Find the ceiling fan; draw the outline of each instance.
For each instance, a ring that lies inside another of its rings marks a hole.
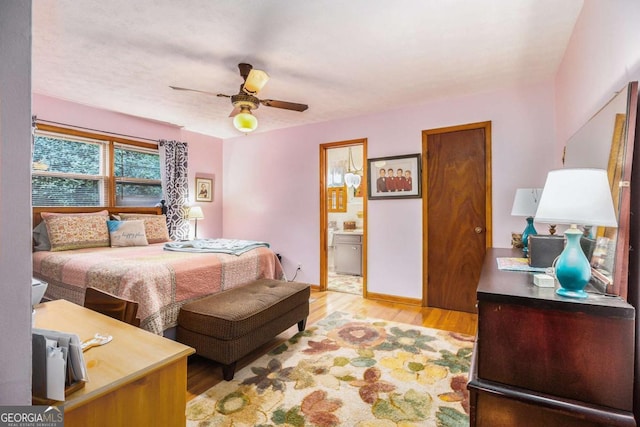
[[[240,63],[238,66],[243,82],[240,86],[239,92],[235,95],[217,94],[210,92],[194,89],[173,86],[169,86],[175,90],[190,91],[223,97],[230,98],[234,108],[229,116],[234,118],[234,126],[242,132],[247,133],[257,129],[257,121],[256,117],[252,115],[251,111],[257,109],[261,104],[266,106],[283,109],[301,112],[308,109],[308,105],[284,101],[269,99],[259,99],[256,95],[262,89],[269,79],[268,74],[262,70],[254,69],[252,65],[245,63]]]

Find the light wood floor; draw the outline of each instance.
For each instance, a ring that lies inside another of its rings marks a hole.
[[[426,308],[393,303],[382,302],[364,299],[358,296],[339,292],[320,292],[312,291],[310,309],[307,325],[313,324],[332,312],[341,311],[360,314],[369,317],[439,329],[454,331],[475,336],[477,324],[477,315],[475,314],[432,308]],[[187,402],[202,393],[222,380],[221,368],[218,364],[193,355],[189,360],[188,369]],[[237,370],[239,370],[282,342],[288,339],[298,332],[297,326],[293,326],[270,342],[244,358],[238,362]]]

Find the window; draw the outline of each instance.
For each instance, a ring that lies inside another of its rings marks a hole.
[[[32,204],[37,207],[46,206],[102,206],[106,207],[121,206],[155,206],[162,198],[160,167],[158,149],[156,145],[73,130],[38,124],[34,137],[32,172]]]
[[[120,144],[116,144],[114,148],[114,166],[116,206],[153,206],[162,199],[162,193],[158,151]]]

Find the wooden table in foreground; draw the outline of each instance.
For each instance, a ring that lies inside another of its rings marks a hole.
[[[574,299],[558,296],[553,288],[541,288],[533,285],[533,273],[502,271],[497,268],[496,257],[518,257],[520,253],[507,249],[491,249],[487,252],[477,292],[478,302],[478,333],[469,379],[471,426],[560,426],[565,427],[636,426],[633,412],[634,308],[621,298],[592,294],[586,299]]]
[[[187,357],[195,351],[189,347],[124,323],[64,300],[55,300],[36,306],[35,327],[79,334],[81,340],[87,339],[98,333],[111,335],[113,339],[109,344],[87,350],[84,354],[89,380],[83,388],[69,395],[65,402],[57,402],[64,410],[66,427],[79,426],[143,426],[154,425],[185,426]]]

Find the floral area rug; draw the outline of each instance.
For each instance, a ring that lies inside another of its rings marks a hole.
[[[233,381],[223,381],[187,404],[187,427],[228,426],[288,426],[345,426],[354,427],[469,426],[469,397],[466,386],[474,338],[467,335],[368,318],[360,318],[336,311],[236,373]]]

